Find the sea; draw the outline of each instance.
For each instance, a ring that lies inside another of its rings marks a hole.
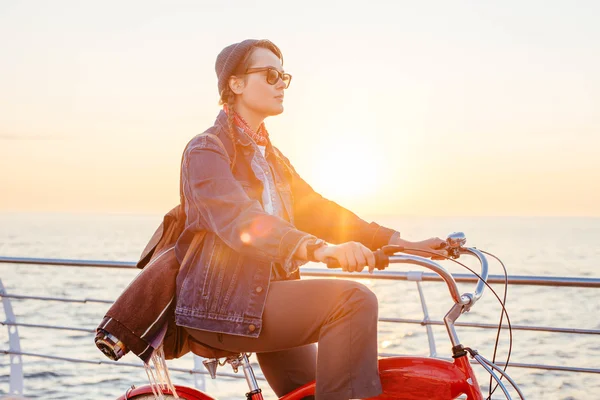
[[[574,217],[452,217],[378,216],[365,219],[399,230],[407,240],[420,240],[434,236],[441,237],[456,231],[465,232],[467,245],[492,253],[501,259],[510,275],[600,278],[600,218]],[[65,213],[2,213],[0,217],[0,256],[135,262],[161,220],[163,214],[149,215]],[[147,384],[144,368],[100,363],[108,360],[94,345],[92,333],[20,326],[18,332],[22,351],[94,362],[90,363],[71,362],[28,356],[23,356],[24,397],[32,399],[116,399],[131,387]],[[8,264],[0,264],[0,278],[7,293],[73,299],[95,299],[114,300],[137,274],[137,270]],[[600,330],[600,289],[510,285],[508,289],[506,307],[512,324]],[[513,330],[511,362],[600,369],[600,334],[589,335]],[[528,399],[600,399],[600,374],[510,367],[507,371],[518,384]],[[73,302],[9,299],[18,323],[95,329],[109,307],[109,303]],[[378,295],[381,318],[423,319],[423,313],[415,282],[368,279],[360,280]],[[379,323],[379,349],[381,353],[424,356],[430,355],[426,328],[418,324],[383,322]],[[176,384],[201,387],[212,396],[221,399],[238,399],[244,397],[247,387],[240,369],[239,378],[222,377],[212,380],[207,376],[171,371],[171,377]],[[458,327],[457,332],[463,344],[477,350],[488,359],[492,359],[496,334],[494,329]],[[447,288],[442,282],[423,282],[423,287],[431,320],[441,320],[452,304]],[[486,290],[483,297],[470,312],[461,317],[460,322],[498,323],[501,308],[490,290]],[[433,326],[438,357],[450,357],[450,342],[444,326]],[[10,362],[8,354],[0,354],[0,399],[9,392]],[[509,333],[502,330],[496,358],[500,364],[506,359],[509,346]],[[194,357],[188,355],[169,362],[169,366],[190,370],[194,368]],[[480,385],[487,391],[489,377],[482,368],[474,365]],[[0,326],[0,345],[3,350],[9,349],[8,326]],[[388,269],[400,271],[421,271],[422,267],[393,263]],[[445,260],[441,265],[453,272],[462,273],[467,271],[451,262]],[[501,265],[490,257],[490,274],[503,274]],[[265,398],[271,400],[277,398],[265,382],[260,381]],[[121,363],[141,363],[131,352],[121,359]],[[462,256],[469,267],[478,270],[477,260]],[[464,283],[459,285],[461,292],[472,292],[474,284]],[[495,284],[491,286],[502,298],[504,285]],[[250,357],[257,374],[261,373],[255,357]],[[498,388],[492,399],[505,398]],[[321,264],[311,263],[305,267],[324,268]],[[218,371],[232,373],[228,365]]]

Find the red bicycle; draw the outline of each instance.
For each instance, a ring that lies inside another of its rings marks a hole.
[[[480,260],[481,268],[480,275],[472,271],[479,279],[474,292],[461,295],[453,276],[441,266],[430,259],[406,254],[398,255],[394,254],[408,250],[397,246],[385,246],[375,252],[378,269],[384,269],[390,263],[407,263],[419,265],[430,269],[438,274],[446,283],[454,304],[443,319],[452,344],[452,362],[436,358],[404,356],[381,358],[379,362],[379,373],[384,392],[373,399],[421,400],[443,400],[455,399],[460,396],[465,396],[469,400],[481,400],[485,398],[480,388],[468,357],[469,355],[479,363],[492,377],[508,399],[513,399],[496,371],[507,379],[523,400],[523,394],[516,383],[498,366],[480,355],[476,351],[462,345],[459,340],[454,324],[462,314],[469,311],[481,297],[487,284],[488,270],[488,263],[484,253],[474,248],[463,247],[467,240],[463,233],[452,233],[446,240],[449,258],[455,260],[462,254],[472,255]],[[132,387],[118,400],[138,400],[159,398],[170,399],[205,400],[216,399],[208,394],[192,388],[175,385],[175,393],[167,388],[147,385],[139,388]],[[219,365],[230,364],[235,372],[242,366],[249,389],[246,398],[250,400],[263,400],[262,394],[248,359],[249,354],[230,353],[222,362],[216,359],[209,359],[203,361],[212,378],[216,379],[216,370]],[[313,381],[283,396],[279,400],[298,400],[315,394],[315,382]],[[333,268],[337,267],[336,262],[329,262],[328,267]]]

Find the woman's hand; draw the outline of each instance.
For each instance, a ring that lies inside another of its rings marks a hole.
[[[321,247],[315,251],[315,258],[320,262],[325,262],[328,257],[336,259],[339,263],[343,271],[352,272],[361,272],[365,266],[369,266],[369,272],[372,273],[375,268],[375,257],[372,251],[362,244],[357,242],[348,242],[337,245],[332,245]]]
[[[422,241],[412,242],[401,239],[395,241],[391,241],[390,244],[402,246],[407,249],[414,249],[412,250],[406,250],[405,253],[427,258],[431,258],[433,260],[443,260],[448,257],[448,253],[445,249],[447,242],[437,237],[433,237]]]

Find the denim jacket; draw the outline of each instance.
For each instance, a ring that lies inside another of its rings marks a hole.
[[[267,144],[264,158],[270,167],[263,176],[257,176],[257,162],[263,157],[255,143],[242,131],[236,130],[234,144],[228,136],[227,115],[221,110],[213,127],[206,130],[220,139],[225,149],[208,135],[199,135],[192,139],[184,151],[182,166],[181,183],[185,202],[186,226],[176,245],[175,251],[181,266],[177,279],[175,316],[177,325],[198,329],[258,338],[262,325],[262,316],[273,268],[280,270],[284,279],[300,279],[299,267],[307,262],[292,257],[300,245],[305,239],[318,237],[335,244],[351,241],[357,241],[374,250],[388,243],[395,231],[363,220],[348,210],[316,193],[298,174],[284,155],[271,144]],[[263,210],[264,178],[273,184],[272,197],[281,209],[272,215]],[[203,240],[192,248],[192,239],[197,232],[206,232]],[[232,168],[233,146],[237,148],[236,160]]]

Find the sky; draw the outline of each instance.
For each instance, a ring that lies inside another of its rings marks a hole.
[[[600,16],[600,3],[591,1],[438,1],[300,2],[246,1],[1,1],[0,8],[0,212],[74,212],[165,213],[179,202],[179,164],[186,142],[211,126],[219,110],[214,62],[221,48],[247,38],[269,38],[283,50],[285,70],[293,75],[281,115],[265,120],[273,142],[290,160],[300,175],[324,196],[362,215],[439,215],[600,216]]]

